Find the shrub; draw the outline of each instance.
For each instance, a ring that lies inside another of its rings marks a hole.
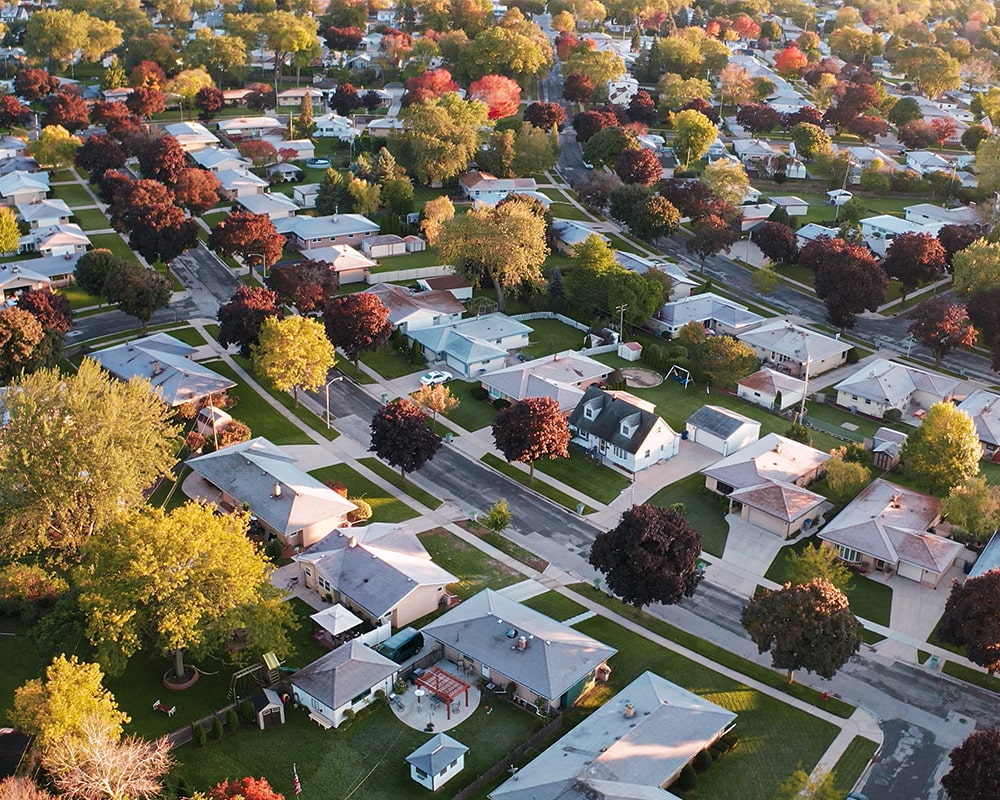
[[[731,731],[723,736],[716,742],[715,746],[719,748],[724,753],[728,753],[738,745],[739,741],[739,736],[734,732]]]
[[[689,764],[683,768],[674,785],[683,792],[693,791],[697,786],[697,774],[694,768]]]
[[[697,754],[694,759],[693,764],[695,771],[699,772],[703,772],[712,766],[712,757],[706,748]]]
[[[382,703],[386,702],[386,693],[380,689],[375,691],[374,695],[374,699],[376,703]]]
[[[494,400],[492,404],[495,409],[499,411],[510,407],[511,403],[507,400],[503,398],[499,398]]]
[[[897,423],[901,421],[902,411],[896,408],[891,408],[886,410],[883,416],[883,420],[893,423]]]
[[[421,351],[421,347],[418,341],[414,340],[411,346],[409,356],[410,364],[416,366],[423,366],[425,362]]]
[[[856,347],[852,347],[847,351],[846,358],[846,364],[854,364],[858,363],[860,359],[860,355]]]
[[[273,561],[280,559],[283,553],[283,544],[279,539],[275,538],[267,542],[264,549],[265,555]]]
[[[217,716],[213,716],[212,727],[212,737],[214,740],[219,741],[223,738],[224,732],[224,728],[223,723],[220,717],[216,715]]]
[[[347,518],[350,523],[362,522],[371,519],[373,512],[370,504],[362,498],[356,497],[352,497],[348,500],[356,505],[356,508],[349,513]]]
[[[196,431],[190,431],[185,438],[185,444],[192,453],[196,453],[202,449],[206,442],[205,436]]]
[[[226,724],[231,734],[237,732],[240,727],[240,720],[235,708],[231,708],[227,711],[226,720]]]
[[[248,725],[254,723],[254,712],[252,704],[250,701],[243,701],[240,706],[240,713],[244,723]]]
[[[192,726],[192,734],[194,743],[199,747],[203,747],[207,742],[207,734],[203,726],[199,723],[194,723]]]
[[[793,423],[784,434],[787,438],[801,443],[810,446],[812,442],[811,434],[808,428],[799,423]]]
[[[345,730],[351,726],[355,719],[356,715],[352,709],[349,708],[344,711],[343,720],[338,728],[341,730]]]
[[[64,579],[39,566],[14,563],[0,569],[0,614],[19,615],[26,621],[34,620],[40,612],[51,608],[68,589],[68,584]]]
[[[489,392],[480,384],[473,385],[470,390],[470,395],[475,399],[481,401],[485,401],[489,400]]]

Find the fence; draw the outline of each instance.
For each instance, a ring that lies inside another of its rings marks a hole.
[[[237,708],[236,703],[230,703],[217,711],[213,714],[198,720],[175,731],[169,734],[168,737],[172,748],[176,748],[193,740],[193,730],[194,726],[201,726],[207,734],[211,734],[212,725],[215,718],[219,718],[225,726],[226,722],[226,717],[229,710]]]
[[[397,281],[414,281],[419,279],[446,276],[454,274],[454,267],[447,265],[441,265],[403,270],[388,271],[368,274],[367,281],[369,285]]]
[[[439,662],[443,657],[443,647],[436,647],[429,652],[417,659],[401,668],[399,672],[399,678],[405,681],[409,679],[415,669],[425,670]]]
[[[525,741],[520,744],[500,759],[469,785],[452,796],[451,800],[464,800],[476,794],[500,775],[508,770],[512,764],[521,759],[526,751],[545,740],[562,729],[564,717],[560,714]]]
[[[387,622],[373,630],[362,634],[356,639],[362,644],[370,647],[374,647],[390,638],[391,634],[391,624]]]
[[[512,315],[512,318],[519,321],[526,321],[542,319],[554,319],[566,325],[585,332],[591,329],[588,326],[565,316],[551,311],[538,311],[514,315]]]

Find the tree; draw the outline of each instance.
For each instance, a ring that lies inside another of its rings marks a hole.
[[[43,62],[49,66],[74,64],[78,55],[85,61],[95,61],[105,53],[118,47],[122,40],[122,31],[113,23],[98,19],[85,12],[77,12],[66,9],[40,11],[29,18],[25,31],[24,42],[27,55],[36,62]]]
[[[126,99],[125,104],[130,111],[140,118],[148,118],[165,110],[165,95],[163,91],[139,86],[133,89]]]
[[[239,286],[233,294],[229,302],[221,306],[218,313],[219,327],[219,342],[225,349],[234,344],[239,346],[241,355],[248,358],[258,341],[261,327],[265,320],[278,315],[276,292],[259,287]]]
[[[673,234],[679,226],[680,216],[676,208],[664,198],[656,195],[651,195],[644,198],[639,204],[634,214],[629,221],[629,228],[634,234],[647,241],[655,241],[662,237]],[[612,205],[612,214],[614,217],[614,205]]]
[[[287,238],[278,233],[269,217],[245,211],[235,211],[215,225],[209,235],[208,247],[224,255],[234,256],[238,255],[246,261],[252,260],[256,265],[263,258],[265,269],[267,264],[274,265],[281,256]]]
[[[774,293],[780,283],[780,276],[769,261],[754,271],[750,278],[753,289],[760,295],[769,295]]]
[[[974,422],[970,416],[950,403],[935,403],[930,409],[916,429],[910,432],[900,451],[906,474],[924,489],[938,495],[944,495],[953,487],[978,474],[982,449]]]
[[[325,262],[313,260],[303,260],[274,266],[265,281],[267,287],[276,293],[280,303],[294,306],[301,314],[311,314],[321,310],[328,298],[334,295],[339,287],[339,280],[336,272]]]
[[[356,365],[361,352],[378,350],[384,347],[388,341],[393,327],[389,319],[389,310],[376,295],[363,292],[332,298],[326,303],[323,316],[326,334],[330,341],[336,346],[341,348],[347,356]]]
[[[527,105],[523,114],[523,120],[531,125],[550,131],[553,127],[562,128],[566,118],[565,112],[560,104],[552,102],[536,102]]]
[[[713,213],[696,221],[692,227],[695,234],[686,242],[686,249],[699,258],[700,270],[704,273],[704,266],[707,258],[722,251],[728,252],[732,246],[739,238],[739,234],[722,219]]]
[[[946,251],[935,236],[928,233],[902,233],[894,239],[887,250],[881,265],[887,276],[898,278],[904,287],[903,298],[920,284],[937,279],[944,273],[946,266]]]
[[[506,203],[492,207],[481,204],[468,212],[445,222],[437,239],[437,247],[441,258],[455,266],[456,272],[477,285],[487,281],[491,282],[496,292],[499,309],[505,310],[506,291],[527,281],[540,280],[542,263],[549,252],[545,238],[545,221],[524,203]]]
[[[41,166],[61,169],[73,162],[76,152],[82,145],[82,140],[70,134],[68,130],[58,125],[51,125],[42,129],[37,139],[29,144],[27,148],[27,154],[35,158]]]
[[[773,668],[787,670],[788,682],[792,683],[795,670],[804,669],[829,680],[859,649],[861,624],[851,611],[846,596],[826,579],[818,578],[806,584],[796,585],[787,584],[779,590],[765,589],[751,598],[741,617],[741,622],[761,653],[771,652]]]
[[[915,97],[902,97],[894,103],[887,116],[888,121],[898,128],[903,126],[909,122],[923,119],[923,113]]]
[[[945,225],[938,232],[937,236],[946,253],[946,261],[950,267],[953,263],[954,255],[980,238],[980,230],[978,225],[964,224],[966,225]]]
[[[656,120],[656,103],[652,98],[649,93],[644,90],[640,90],[630,99],[628,107],[628,114],[631,121],[645,125],[652,125]]]
[[[417,404],[407,399],[398,399],[380,407],[371,421],[371,445],[369,449],[390,465],[399,468],[401,478],[405,480],[406,473],[418,470],[434,456],[441,445],[442,439],[433,429],[430,419]]]
[[[120,170],[125,166],[126,154],[119,144],[109,137],[101,134],[95,134],[87,138],[75,153],[74,164],[88,171],[93,182],[98,182],[107,170]]]
[[[75,283],[86,293],[97,296],[105,296],[104,288],[108,275],[117,270],[123,261],[106,249],[95,249],[85,253],[78,260],[74,274]]]
[[[966,657],[974,663],[986,669],[990,678],[1000,666],[1000,570],[992,570],[978,577],[954,583],[937,630],[942,642],[964,649]]]
[[[174,187],[174,192],[177,203],[182,207],[190,211],[193,216],[200,216],[216,205],[219,201],[221,185],[215,174],[208,170],[193,168],[183,169],[178,175]]]
[[[778,126],[781,120],[781,116],[779,112],[769,106],[755,103],[741,105],[736,114],[736,121],[741,127],[750,132],[755,134],[768,133]]]
[[[731,387],[740,379],[757,371],[760,365],[760,360],[753,348],[732,336],[719,335],[707,339],[698,355],[698,362],[709,381],[718,386]]]
[[[663,169],[657,156],[651,151],[644,148],[642,149],[624,149],[619,155],[614,170],[625,183],[639,184],[650,186],[662,178]],[[592,141],[596,141],[596,137]]]
[[[195,97],[195,106],[200,110],[199,119],[206,121],[212,120],[218,111],[224,107],[224,96],[218,88],[214,86],[200,88]]]
[[[57,294],[48,288],[24,291],[18,298],[16,307],[32,315],[42,327],[42,339],[33,349],[31,368],[55,366],[62,358],[65,335],[71,326],[73,315],[69,300],[62,294]]]
[[[832,502],[840,504],[848,502],[858,495],[871,481],[871,473],[867,466],[859,462],[846,460],[842,455],[835,451],[825,464],[828,493],[828,497]]]
[[[886,135],[888,128],[886,121],[879,117],[872,115],[865,114],[854,117],[846,127],[847,130],[855,135],[864,142],[872,142],[878,137]]]
[[[800,768],[795,770],[788,778],[779,785],[774,800],[841,800],[843,794],[836,786],[836,777],[833,772],[823,771],[813,779],[805,770]]]
[[[19,249],[21,235],[14,210],[8,207],[0,208],[0,253],[10,253],[15,252]]]
[[[74,89],[63,87],[58,93],[47,96],[42,101],[44,112],[40,121],[43,127],[54,126],[60,126],[72,134],[87,127],[89,122],[89,110],[78,89]]]
[[[956,346],[967,347],[974,347],[979,333],[970,321],[967,306],[953,302],[948,295],[938,295],[921,303],[908,316],[913,321],[907,331],[919,342],[930,349],[934,355],[936,368],[942,358]]]
[[[791,263],[795,261],[798,255],[798,249],[797,238],[794,231],[787,225],[781,223],[768,221],[756,228],[751,234],[751,239],[768,259],[780,263]]]
[[[1000,285],[994,288],[983,290],[972,296],[968,302],[968,308],[969,316],[980,332],[982,343],[990,347],[992,359],[992,368],[996,371],[1000,371]]]
[[[291,649],[286,630],[293,625],[291,612],[280,602],[281,592],[268,581],[274,566],[246,536],[250,518],[244,513],[217,514],[214,506],[191,502],[167,512],[151,507],[120,518],[93,537],[87,546],[88,568],[77,575],[80,608],[86,619],[86,634],[103,664],[110,672],[121,673],[130,657],[145,645],[173,658],[173,676],[180,680],[193,671],[185,665],[185,652],[195,658],[227,654],[237,663],[249,661],[264,649],[286,655]]]
[[[151,141],[139,154],[139,163],[142,173],[145,178],[159,181],[169,187],[173,187],[182,171],[187,168],[188,164],[184,150],[175,138],[169,135],[163,135]]]
[[[43,97],[58,92],[60,84],[59,79],[44,69],[37,68],[23,67],[16,72],[14,78],[14,91],[17,96],[31,103],[40,101]]]
[[[594,94],[595,88],[594,84],[590,77],[579,72],[565,75],[563,87],[563,96],[568,102],[575,103],[585,104],[589,102]]]
[[[928,97],[933,99],[945,91],[959,88],[962,82],[960,72],[959,63],[955,58],[936,46],[919,45],[903,49],[896,58],[895,68],[904,74],[907,79],[917,84]]]
[[[971,153],[975,153],[982,142],[989,138],[989,132],[983,125],[977,124],[973,124],[966,128],[960,138],[960,142],[965,149]]]
[[[806,55],[795,45],[789,45],[775,58],[775,67],[778,74],[785,78],[798,77],[807,65],[808,59]]]
[[[36,360],[36,351],[44,337],[44,331],[40,322],[29,312],[16,307],[3,307],[0,311],[0,384],[7,385],[25,371],[30,371]]]
[[[588,562],[604,575],[608,588],[624,601],[639,610],[653,602],[671,605],[693,595],[703,575],[697,564],[701,549],[701,535],[678,509],[644,504],[633,506],[624,512],[616,527],[597,536],[591,548]]]
[[[674,134],[673,146],[681,163],[686,166],[693,160],[699,160],[707,152],[710,145],[714,142],[718,135],[718,131],[716,127],[705,115],[693,110],[683,110],[676,115],[674,121]]]
[[[110,302],[117,303],[120,310],[140,321],[142,335],[146,334],[149,321],[155,311],[169,305],[172,287],[168,278],[152,269],[147,269],[136,264],[128,263],[122,265],[108,277],[105,283],[105,295]]]
[[[954,294],[960,298],[968,298],[985,290],[1000,286],[1000,243],[991,242],[986,239],[978,239],[953,256]]]
[[[455,93],[449,93],[440,98],[407,106],[400,114],[405,129],[391,134],[389,138],[389,149],[418,181],[425,184],[446,180],[464,171],[479,151],[482,139],[482,130],[487,125],[488,109],[481,101],[464,101]]]
[[[794,553],[789,557],[787,574],[791,585],[806,584],[817,579],[824,579],[839,590],[844,591],[852,579],[854,573],[841,561],[838,549],[828,542],[820,542],[818,546],[812,543],[800,551]]]
[[[801,122],[792,127],[790,134],[792,140],[795,144],[798,153],[805,159],[811,159],[820,154],[828,153],[831,149],[832,141],[827,133],[818,125],[805,122]]]
[[[500,411],[491,426],[495,444],[508,463],[516,461],[529,465],[529,481],[533,482],[534,462],[542,458],[567,458],[570,433],[566,418],[560,410],[558,402],[549,397],[530,397]]]
[[[356,26],[340,27],[336,27],[330,26],[323,35],[328,47],[334,51],[343,52],[356,50],[363,40],[365,33],[361,28]]]
[[[521,89],[517,83],[509,78],[499,75],[486,75],[469,85],[468,96],[483,102],[487,105],[489,119],[501,119],[515,114],[519,108]]]
[[[280,391],[291,391],[297,407],[299,387],[315,392],[324,385],[327,375],[336,363],[335,351],[320,322],[306,317],[293,316],[283,319],[267,317],[260,327],[257,344],[250,348],[256,368]]]
[[[429,201],[425,204],[420,227],[430,246],[434,246],[446,222],[454,218],[455,214],[455,209],[453,204],[447,196],[442,196]]]
[[[1000,745],[1000,731],[996,728],[975,731],[968,736],[959,747],[953,749],[949,755],[951,770],[942,777],[941,782],[947,793],[949,800],[974,800],[995,796],[1000,792],[1000,770],[996,757],[997,750]]]
[[[257,779],[250,777],[245,777],[241,779],[225,781],[208,790],[207,797],[211,800],[284,800],[284,797],[273,789],[264,777]]]
[[[23,776],[10,776],[0,781],[0,800],[54,800],[53,796],[37,785],[31,777]]]
[[[964,530],[978,543],[985,543],[1000,526],[1000,488],[989,484],[983,476],[969,478],[962,483],[952,487],[942,506],[942,515],[952,524]]]
[[[865,310],[875,311],[884,298],[888,283],[887,277],[867,248],[849,243],[841,239],[822,236],[802,247],[798,262],[811,265],[815,273],[815,289],[818,297],[826,301],[828,320],[842,329],[853,326],[855,315]]]
[[[194,31],[194,37],[188,41],[183,50],[184,63],[203,68],[214,76],[220,83],[224,81],[226,74],[241,70],[247,62],[247,48],[242,39],[237,36],[219,34],[209,27]]]
[[[0,98],[0,127],[9,130],[26,124],[31,119],[31,110],[13,95],[5,95]]]
[[[513,143],[514,155],[511,165],[511,169],[515,175],[539,174],[553,167],[556,163],[558,152],[558,145],[551,134],[539,128],[529,125],[523,125],[517,133]]]
[[[928,147],[936,141],[936,134],[930,124],[922,119],[910,121],[906,123],[898,129],[898,137],[900,142],[905,146],[911,149],[923,149]]]
[[[713,195],[724,202],[734,206],[739,206],[743,201],[751,182],[742,163],[720,160],[707,166],[701,176],[701,181],[711,190]]]
[[[460,400],[453,395],[449,387],[444,384],[425,385],[415,392],[411,393],[411,399],[423,409],[430,412],[434,420],[438,414],[446,414],[460,406]]]

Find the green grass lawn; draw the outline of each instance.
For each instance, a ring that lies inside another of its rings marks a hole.
[[[226,210],[214,211],[210,211],[202,215],[201,218],[210,228],[222,220],[228,217],[230,212],[227,208]]]
[[[366,351],[361,354],[360,360],[384,378],[393,379],[416,373],[421,373],[426,370],[426,366],[416,366],[410,363],[408,355],[402,354],[390,345],[378,351]]]
[[[72,310],[76,310],[98,305],[102,303],[102,299],[86,293],[78,286],[74,284],[59,288],[57,292],[66,297],[70,304]]]
[[[583,702],[602,703],[646,670],[653,671],[693,692],[738,714],[735,731],[740,740],[735,749],[698,776],[697,790],[685,793],[685,798],[721,800],[772,800],[778,785],[799,766],[810,771],[836,736],[836,727],[763,693],[754,690],[668,650],[600,616],[580,622],[575,628],[619,650],[609,663],[613,670],[609,683]]]
[[[534,331],[529,337],[532,344],[523,350],[527,357],[536,358],[568,350],[578,350],[583,344],[586,337],[584,332],[567,325],[555,319],[539,319],[524,322]]]
[[[702,550],[720,558],[723,554],[728,534],[728,526],[725,520],[727,505],[726,499],[709,491],[704,488],[704,477],[699,473],[695,473],[660,489],[648,501],[652,505],[667,506],[677,503],[683,503],[687,518],[692,526],[700,531],[702,539]]]
[[[871,438],[877,429],[887,424],[857,415],[828,404],[807,400],[807,411],[809,417],[839,428],[845,423],[856,426],[856,430],[851,431],[843,427],[844,435]],[[907,426],[901,424],[897,426],[886,425],[904,431]]]
[[[190,326],[185,326],[168,330],[169,335],[194,347],[206,345],[206,341],[199,331]]]
[[[95,208],[81,209],[73,211],[73,217],[84,231],[88,231],[106,229],[110,227],[110,222],[103,212]]]
[[[365,385],[377,382],[370,375],[359,367],[355,368],[354,364],[350,361],[343,357],[339,357],[335,367],[342,373],[358,384]]]
[[[553,192],[556,197],[553,197],[553,201],[550,205],[549,209],[555,219],[574,220],[592,224],[595,220],[581,209],[569,202],[564,200],[560,194]]]
[[[460,527],[476,536],[512,558],[539,572],[543,571],[549,566],[548,562],[507,538],[503,534],[495,532],[472,520],[465,520],[456,522]]]
[[[386,491],[345,464],[338,464],[311,471],[309,474],[321,481],[339,481],[347,486],[349,497],[360,497],[370,504],[373,511],[372,522],[399,523],[419,516],[417,512],[397,498],[389,495]]]
[[[229,391],[230,395],[238,397],[239,401],[230,411],[234,417],[249,426],[254,436],[264,436],[277,445],[302,444],[310,444],[314,441],[293,423],[277,411],[259,394],[244,383],[227,363],[220,360],[201,362],[209,368],[235,381],[237,385]]]
[[[444,528],[437,528],[418,534],[418,537],[436,564],[446,569],[458,578],[458,582],[449,586],[450,591],[465,600],[486,588],[499,589],[520,581],[522,577],[520,573],[493,559],[477,548],[465,542]]]
[[[521,603],[558,621],[563,622],[576,616],[587,610],[584,606],[569,598],[555,591],[549,591],[526,600]]]
[[[49,193],[50,199],[62,199],[72,208],[79,206],[90,206],[95,205],[95,200],[89,193],[83,184],[77,183],[70,183],[53,185]]]
[[[877,572],[876,577],[872,578],[855,574],[845,590],[852,610],[857,616],[885,626],[889,626],[892,600],[892,590],[890,586],[882,582]],[[799,541],[782,548],[764,576],[770,580],[782,584],[790,580],[789,569],[792,557],[811,544],[819,545],[820,541],[815,537],[802,537]]]
[[[580,501],[545,482],[544,478],[536,474],[533,482],[529,480],[529,475],[491,453],[488,453],[482,457],[481,461],[519,483],[560,505],[575,512]],[[595,510],[583,503],[583,514],[591,513]]]
[[[378,259],[380,266],[372,268],[371,272],[375,274],[400,270],[408,270],[441,265],[442,260],[436,249],[431,246],[423,251],[388,257]]]
[[[875,742],[860,736],[855,736],[837,762],[832,771],[835,776],[835,787],[841,793],[845,794],[851,791],[863,773],[879,746]]]
[[[403,481],[398,472],[374,457],[359,458],[359,462],[400,490],[432,510],[436,510],[443,503],[440,499],[416,485],[409,479]]]
[[[996,693],[1000,693],[1000,678],[989,676],[984,669],[975,669],[950,661],[946,661],[941,668],[944,673],[965,682]]]
[[[475,431],[492,424],[496,414],[496,410],[489,401],[478,400],[471,395],[471,389],[481,384],[465,381],[456,380],[449,383],[448,386],[452,393],[460,402],[459,406],[447,414],[448,419],[468,431]]]
[[[126,242],[118,233],[107,233],[105,234],[96,234],[90,237],[92,246],[92,249],[107,249],[120,258],[137,264],[141,263]]]
[[[631,485],[629,478],[610,468],[587,459],[580,447],[572,446],[569,448],[570,458],[541,459],[536,462],[536,471],[552,477],[602,503],[609,504]]]

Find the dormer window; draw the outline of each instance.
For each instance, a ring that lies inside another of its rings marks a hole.
[[[601,406],[600,399],[598,398],[587,403],[584,407],[584,417],[589,420],[595,420],[601,411]]]
[[[622,435],[630,438],[634,433],[637,426],[633,425],[628,421],[623,421],[620,428]]]

